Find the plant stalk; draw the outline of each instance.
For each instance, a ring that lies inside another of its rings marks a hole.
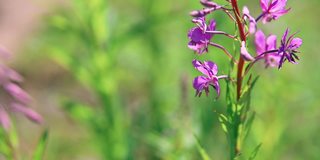
[[[238,120],[241,115],[238,114],[238,104],[234,104],[236,105],[236,109],[234,110],[232,115],[230,115],[232,118],[232,131],[229,136],[231,136],[230,139],[232,140],[230,144],[230,159],[233,160],[239,155],[241,148],[240,150],[239,139],[239,126],[240,124]],[[240,36],[240,40],[246,42],[246,36],[244,28],[242,21],[240,17],[241,17],[238,5],[237,0],[231,0],[233,11],[235,15],[236,21]],[[244,59],[240,55],[237,67],[237,101],[238,103],[241,97],[241,93],[243,77],[243,71],[245,63]]]

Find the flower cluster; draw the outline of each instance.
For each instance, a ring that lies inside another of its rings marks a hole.
[[[4,64],[0,64],[0,85],[3,89],[4,93],[5,93],[10,96],[6,97],[6,100],[9,99],[9,102],[5,104],[5,100],[1,99],[2,101],[0,105],[0,126],[1,124],[4,129],[9,129],[11,124],[10,117],[8,113],[12,111],[15,112],[20,112],[33,122],[40,123],[42,122],[42,117],[36,112],[31,109],[32,108],[27,107],[30,103],[32,100],[28,93],[22,89],[19,85],[23,80],[22,76],[20,75],[14,70],[8,67]],[[0,55],[2,59],[6,59],[8,54],[8,53],[5,49],[1,48],[0,49]]]
[[[192,22],[197,26],[189,30],[188,36],[189,40],[188,47],[193,50],[196,54],[201,55],[209,51],[209,46],[215,47],[222,50],[228,57],[232,59],[234,63],[238,65],[246,64],[250,67],[245,67],[249,69],[258,61],[263,60],[266,67],[276,67],[280,69],[286,61],[296,64],[299,59],[297,53],[299,53],[298,49],[302,44],[302,39],[295,37],[296,33],[289,35],[289,29],[286,30],[281,39],[279,45],[277,45],[277,36],[272,34],[268,36],[260,29],[257,28],[257,24],[260,20],[264,24],[277,20],[282,16],[286,14],[291,10],[287,6],[287,0],[260,0],[261,13],[255,18],[250,13],[249,9],[245,6],[244,6],[241,14],[238,8],[237,9],[237,0],[229,0],[227,5],[220,5],[214,2],[207,0],[200,0],[200,3],[205,7],[201,10],[193,11],[189,14],[193,17]],[[193,86],[196,91],[196,96],[200,96],[203,90],[208,96],[209,90],[209,86],[212,86],[216,91],[218,95],[220,94],[219,79],[227,77],[225,76],[217,76],[218,67],[213,61],[204,61],[203,63],[197,60],[193,60],[194,67],[205,75],[194,78]],[[208,15],[216,11],[221,11],[227,14],[227,16],[239,27],[239,35],[231,35],[223,31],[216,30],[216,21],[213,19],[207,20],[207,14]],[[238,42],[239,46],[239,61],[235,61],[235,55],[231,55],[226,48],[212,41],[213,35],[222,35]],[[247,48],[248,40],[253,35],[256,49],[256,54],[250,54]],[[241,79],[242,72],[240,76]]]

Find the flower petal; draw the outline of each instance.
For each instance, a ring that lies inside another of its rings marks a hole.
[[[210,74],[215,75],[218,73],[218,68],[216,64],[214,62],[210,61],[204,61],[203,66],[204,64],[204,67],[208,69]]]
[[[206,77],[202,76],[199,76],[195,78],[193,82],[193,86],[195,90],[196,88],[196,96],[199,96],[200,97],[203,90],[207,88],[208,88],[208,79]]]
[[[269,4],[270,0],[260,0],[260,5],[262,9],[263,12],[266,12],[268,9]]]
[[[199,27],[194,27],[196,28],[192,28],[189,32],[188,35],[189,39],[195,42],[199,42],[204,40],[205,38],[203,32]]]
[[[250,12],[247,6],[244,6],[243,9],[243,14],[249,15],[250,13]]]
[[[212,84],[217,93],[217,97],[215,98],[219,98],[220,96],[220,86],[218,80],[219,79],[214,79],[213,83]]]
[[[218,70],[218,68],[216,64],[214,62],[210,61],[204,61],[204,63],[201,63],[201,62],[197,60],[193,60],[193,62],[192,62],[195,68],[202,73],[208,77],[212,77],[212,76],[217,74]]]
[[[270,12],[278,12],[284,10],[285,10],[286,4],[287,4],[287,0],[278,0],[275,2],[273,3],[277,3],[270,8]]]
[[[290,47],[292,50],[296,50],[296,49],[300,48],[300,47],[302,44],[303,43],[301,38],[293,38],[291,42]]]
[[[202,48],[205,48],[205,44],[201,43],[198,43],[191,41],[188,43],[188,48],[189,48],[193,50],[199,54],[200,54],[204,53],[202,52]]]
[[[216,22],[213,18],[212,20],[210,20],[208,28],[209,31],[215,31],[216,29]]]
[[[270,35],[267,39],[266,46],[267,44],[267,51],[274,50],[277,48],[277,36],[275,35]]]
[[[266,67],[273,67],[271,68],[275,67],[278,67],[281,59],[281,55],[280,55],[276,53],[269,53],[271,54],[267,54],[265,60]]]
[[[260,30],[256,32],[255,37],[255,41],[256,51],[258,55],[263,54],[261,53],[265,52],[265,47],[266,45],[265,34]]]
[[[282,37],[282,43],[284,43],[285,45],[286,41],[286,40],[290,30],[288,27]]]

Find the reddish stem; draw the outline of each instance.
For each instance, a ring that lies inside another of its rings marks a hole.
[[[240,36],[241,41],[247,42],[246,41],[246,36],[243,24],[240,17],[241,17],[240,14],[239,8],[237,2],[237,0],[231,0],[231,5],[232,3],[233,10],[235,14],[237,25],[239,30]],[[243,70],[245,62],[243,58],[240,55],[239,60],[237,74],[237,100],[239,100],[241,95],[242,82],[242,78]]]

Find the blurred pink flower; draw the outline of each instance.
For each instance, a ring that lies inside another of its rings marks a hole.
[[[39,114],[27,106],[31,103],[32,99],[30,95],[18,85],[23,81],[23,80],[22,76],[18,73],[4,64],[0,64],[0,86],[3,88],[4,92],[11,96],[9,104],[1,104],[0,107],[0,124],[4,129],[8,130],[10,127],[11,121],[10,123],[10,118],[8,112],[12,111],[15,112],[19,112],[32,121],[37,123],[41,123],[43,120],[40,114]],[[7,59],[9,57],[8,53],[10,53],[8,51],[1,47],[0,48],[0,57],[3,61],[3,59]]]

